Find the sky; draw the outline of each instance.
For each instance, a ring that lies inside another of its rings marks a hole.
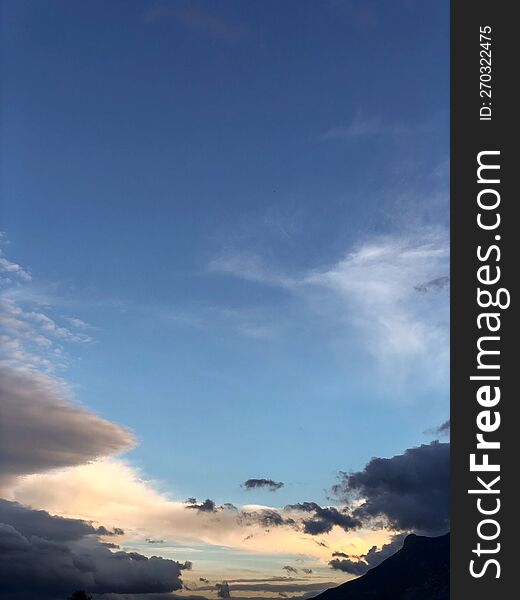
[[[370,504],[371,460],[391,460],[406,466],[444,450],[448,409],[449,269],[449,2],[332,0],[328,1],[70,1],[1,1],[2,86],[0,162],[4,401],[11,407],[15,433],[2,446],[10,461],[0,479],[6,510],[45,510],[49,524],[56,515],[109,528],[121,549],[169,558],[189,590],[173,586],[160,591],[227,597],[215,583],[228,581],[232,597],[305,593],[355,574],[329,565],[333,551],[360,556],[406,531],[441,532],[444,520],[405,522],[389,509]],[[270,589],[267,578],[295,578],[297,569],[299,589]],[[96,530],[80,530],[90,546],[109,542]],[[237,588],[237,579],[260,579],[263,589]],[[368,519],[387,517],[387,528],[375,529]],[[265,525],[266,509],[278,515]],[[114,592],[108,584],[92,591]]]

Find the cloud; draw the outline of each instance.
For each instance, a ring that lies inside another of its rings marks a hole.
[[[349,474],[343,473],[341,482],[333,489],[340,498],[352,506],[354,502],[361,501],[353,510],[353,517],[365,522],[379,518],[385,518],[392,529],[403,531],[412,531],[433,535],[446,532],[449,528],[450,508],[450,444],[436,441],[429,444],[408,449],[402,454],[387,458],[372,458],[363,470]]]
[[[209,600],[204,596],[181,594],[183,595],[167,592],[166,593],[122,594],[117,594],[107,593],[93,597],[93,600],[167,600],[172,600],[180,598],[184,600]],[[25,600],[24,598],[19,600]]]
[[[291,289],[298,285],[298,280],[288,276],[275,272],[268,266],[257,256],[247,253],[223,253],[209,262],[208,267],[208,271],[234,276],[249,281]]]
[[[344,313],[349,321],[362,331],[363,338],[371,351],[386,361],[402,356],[408,365],[412,355],[416,361],[418,357],[436,353],[437,357],[447,357],[448,337],[448,298],[418,297],[414,289],[417,281],[429,280],[448,268],[448,245],[443,232],[431,230],[412,236],[380,236],[363,243],[332,267],[308,274],[304,279],[307,285],[332,292],[342,304]]]
[[[299,571],[297,569],[289,565],[286,565],[281,568],[284,570],[288,573],[292,573],[295,574]]]
[[[415,290],[421,293],[427,293],[433,291],[439,291],[449,286],[450,280],[449,276],[442,276],[418,285],[414,286]]]
[[[271,577],[264,580],[251,580],[251,583],[239,583],[242,581],[246,582],[249,580],[227,580],[229,590],[233,598],[237,597],[235,593],[244,592],[259,592],[265,594],[292,594],[300,592],[306,592],[313,596],[322,591],[336,585],[338,582],[325,582],[305,583],[293,577],[284,577],[280,579],[281,583],[271,583],[279,580],[276,578]],[[198,587],[198,591],[209,591],[215,588],[211,586]],[[263,596],[266,598],[271,596]]]
[[[13,262],[9,260],[3,256],[0,249],[0,273],[4,273],[8,276],[14,276],[20,280],[26,282],[31,281],[32,278],[28,271],[26,270],[18,264]]]
[[[20,367],[0,366],[0,392],[2,416],[0,420],[0,480],[15,476],[43,472],[53,469],[86,463],[100,457],[127,450],[133,446],[135,441],[133,435],[123,427],[102,418],[82,407],[74,404],[65,385],[47,374]]]
[[[357,576],[363,575],[370,569],[374,568],[401,548],[407,534],[397,534],[392,537],[391,541],[383,545],[379,550],[377,546],[372,546],[368,552],[360,556],[352,557],[342,552],[337,552],[333,553],[333,559],[329,561],[329,565],[332,569],[342,571]]]
[[[439,426],[436,430],[436,432],[440,435],[449,435],[450,431],[450,420],[448,419]]]
[[[436,125],[434,120],[414,125],[402,122],[386,122],[377,116],[365,116],[358,114],[351,122],[348,126],[335,127],[328,130],[320,136],[321,141],[342,140],[359,140],[360,138],[390,136],[399,136],[417,134],[422,134],[433,131]]]
[[[293,527],[296,526],[296,521],[289,517],[284,517],[279,511],[265,508],[260,510],[250,511],[244,510],[240,512],[238,518],[239,522],[245,525],[253,525],[255,524],[265,528],[287,526]]]
[[[271,479],[259,478],[261,479],[256,479],[252,478],[245,481],[241,486],[247,490],[259,488],[266,488],[270,491],[276,491],[284,486],[284,482],[277,482]]]
[[[441,437],[450,437],[450,418],[436,427],[429,429],[424,432],[426,434],[432,434]]]
[[[340,526],[344,531],[349,531],[360,527],[362,523],[359,519],[353,517],[345,511],[341,511],[334,507],[322,507],[316,503],[312,502],[304,502],[302,503],[288,505],[286,509],[294,511],[313,513],[313,518],[303,519],[303,531],[311,535],[317,535],[330,532],[334,526]]]
[[[403,374],[420,377],[422,381],[445,379],[448,365],[449,331],[449,300],[443,276],[449,269],[449,248],[447,231],[441,228],[422,228],[411,233],[400,232],[393,234],[373,236],[354,246],[334,263],[295,274],[281,273],[265,264],[260,257],[244,253],[226,253],[211,261],[208,268],[213,272],[283,289],[304,301],[306,307],[316,312],[324,319],[333,321],[354,335],[358,344],[377,358],[395,378]],[[430,291],[434,289],[439,293],[417,293],[417,287]],[[437,357],[432,364],[431,356]]]
[[[193,503],[187,505],[186,508],[189,509],[194,509],[200,512],[206,512],[211,513],[216,512],[216,506],[215,502],[210,499],[206,499],[206,500],[199,504]]]
[[[0,338],[1,344],[0,363],[10,365],[51,372],[63,369],[69,362],[65,350],[66,344],[79,343],[89,343],[93,341],[92,337],[85,331],[88,326],[82,321],[74,317],[52,317],[47,314],[53,310],[47,303],[42,307],[41,302],[33,293],[30,275],[21,266],[2,258],[0,265]],[[64,325],[65,321],[72,326],[73,331]],[[17,276],[12,278],[13,273]]]
[[[230,590],[229,586],[227,582],[222,582],[224,583],[218,583],[214,586],[217,592],[217,597],[219,598],[226,599],[231,598]]]
[[[0,549],[2,556],[0,563],[0,577],[3,593],[15,593],[32,597],[51,598],[72,593],[75,589],[84,589],[91,593],[139,593],[170,592],[182,588],[181,571],[190,568],[190,563],[181,563],[157,557],[148,558],[138,553],[117,551],[113,552],[98,539],[98,530],[87,522],[53,516],[43,511],[35,511],[18,504],[0,500]]]
[[[27,319],[36,322],[42,332],[56,339],[75,342],[88,342],[92,341],[90,337],[82,333],[73,333],[68,329],[59,325],[52,319],[43,313],[34,311],[25,314]],[[67,320],[71,320],[68,317]]]

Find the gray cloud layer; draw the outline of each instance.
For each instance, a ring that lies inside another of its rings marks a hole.
[[[330,532],[334,526],[338,526],[347,531],[360,527],[362,523],[358,518],[354,518],[345,511],[332,507],[322,507],[313,502],[305,502],[297,504],[289,505],[285,509],[310,513],[314,516],[303,520],[303,531],[311,535],[317,535]]]
[[[401,548],[407,533],[394,535],[389,543],[383,545],[381,549],[378,549],[377,546],[372,546],[370,550],[364,555],[353,557],[341,552],[337,552],[333,553],[333,559],[328,563],[333,569],[343,571],[353,575],[359,576],[364,574],[369,570],[377,566],[387,558],[396,552]]]
[[[85,521],[55,517],[44,511],[36,511],[5,500],[0,500],[0,565],[1,597],[36,598],[65,598],[75,590],[84,589],[91,593],[152,593],[169,592],[181,589],[182,583],[180,576],[183,569],[190,568],[190,563],[183,564],[158,557],[148,558],[140,554],[131,552],[113,552],[98,539],[99,530]]]
[[[350,504],[354,498],[363,498],[363,503],[351,512],[354,518],[367,522],[375,518],[386,518],[391,527],[399,530],[420,532],[433,535],[446,532],[449,527],[450,505],[450,444],[435,441],[418,447],[407,449],[404,453],[390,458],[372,458],[362,471],[349,474],[343,473],[341,483],[335,486],[334,491],[340,498]]]
[[[82,464],[99,457],[112,454],[130,448],[134,442],[132,434],[123,428],[94,414],[70,401],[65,390],[56,380],[45,374],[22,368],[0,366],[0,481],[11,476],[43,472],[53,468]]]

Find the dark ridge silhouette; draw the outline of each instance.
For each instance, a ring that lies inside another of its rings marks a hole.
[[[433,538],[412,534],[406,537],[402,549],[360,577],[334,588],[329,589],[314,598],[321,600],[449,600],[450,537],[450,533]]]

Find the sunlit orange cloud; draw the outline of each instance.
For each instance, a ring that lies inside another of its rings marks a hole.
[[[380,546],[388,541],[391,533],[366,529],[347,533],[336,527],[327,535],[316,538],[286,526],[272,527],[267,531],[259,525],[246,525],[238,521],[235,511],[219,511],[215,513],[201,513],[196,510],[187,509],[184,503],[158,491],[153,483],[143,480],[137,470],[129,464],[117,459],[105,459],[88,464],[47,473],[30,475],[20,478],[4,491],[4,496],[30,506],[48,511],[54,514],[90,520],[108,527],[119,527],[125,531],[124,541],[142,541],[148,538],[159,538],[172,543],[194,544],[199,543],[218,545],[255,553],[306,555],[326,564],[334,550],[346,551],[350,554],[362,554],[374,545]],[[273,507],[249,505],[240,508],[248,511]]]

